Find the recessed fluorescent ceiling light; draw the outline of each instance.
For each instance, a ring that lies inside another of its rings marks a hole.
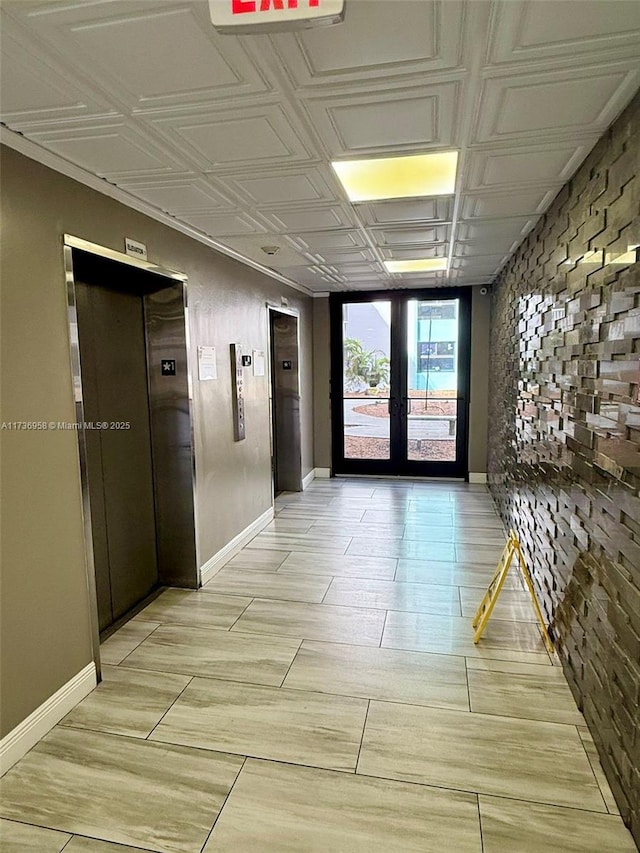
[[[425,259],[404,260],[392,261],[383,261],[388,272],[393,273],[400,273],[441,271],[447,269],[447,258],[429,258]]]
[[[343,185],[350,200],[354,202],[426,196],[449,195],[454,193],[458,153],[453,151],[388,158],[333,162],[332,165]]]

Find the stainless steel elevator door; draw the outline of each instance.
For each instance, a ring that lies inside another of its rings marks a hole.
[[[298,333],[298,317],[275,311],[270,311],[272,395],[272,410],[274,491],[277,494],[283,491],[302,491],[301,456]]]
[[[153,476],[143,298],[138,294],[94,284],[76,282],[76,293],[85,420],[95,426],[86,430],[88,473],[100,631],[106,628],[151,592],[158,582]]]

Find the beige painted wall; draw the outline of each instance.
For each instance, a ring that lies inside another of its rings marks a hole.
[[[248,350],[267,350],[267,300],[279,305],[283,294],[300,313],[303,475],[313,468],[313,408],[312,299],[74,181],[10,150],[2,147],[2,421],[75,421],[70,365],[62,244],[64,232],[123,252],[125,235],[146,243],[151,261],[188,274],[192,365],[198,344],[218,347],[219,380],[194,384],[197,478],[197,529],[202,564],[272,505],[267,379],[246,375],[247,441],[234,443],[232,436],[229,342],[239,341]],[[80,480],[75,433],[68,431],[4,431],[0,433],[2,444],[2,682],[0,692],[0,734],[4,735],[91,661],[88,597],[85,578]]]
[[[330,395],[330,325],[329,302],[328,297],[320,297],[313,300],[313,335],[314,347],[313,351],[314,365],[314,455],[316,467],[331,469],[331,418]]]
[[[473,287],[472,292],[470,402],[469,451],[469,471],[475,473],[487,473],[487,428],[490,315],[490,295],[481,295],[479,287]],[[331,463],[330,364],[330,334],[329,301],[328,297],[313,299],[314,345],[314,374],[315,462],[315,466],[329,468]]]

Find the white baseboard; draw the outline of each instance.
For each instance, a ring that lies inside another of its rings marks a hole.
[[[208,560],[200,569],[200,581],[201,585],[205,585],[227,561],[237,554],[241,549],[274,519],[274,508],[271,507],[260,516],[237,535],[228,543]]]
[[[487,473],[475,473],[469,472],[469,484],[487,484]]]
[[[308,487],[315,478],[316,476],[316,472],[313,468],[302,480],[302,489],[304,490],[308,488]]]
[[[315,468],[314,470],[315,474],[315,478],[319,479],[323,479],[330,478],[331,474],[331,468]]]
[[[71,710],[95,688],[97,680],[95,663],[91,662],[50,697],[0,741],[0,776],[4,774],[21,758]]]

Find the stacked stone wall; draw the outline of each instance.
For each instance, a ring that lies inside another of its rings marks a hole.
[[[640,262],[640,95],[606,133],[492,285],[492,347],[491,358],[489,484],[507,526],[516,529],[533,572],[537,593],[575,696],[586,717],[622,815],[640,844]]]

